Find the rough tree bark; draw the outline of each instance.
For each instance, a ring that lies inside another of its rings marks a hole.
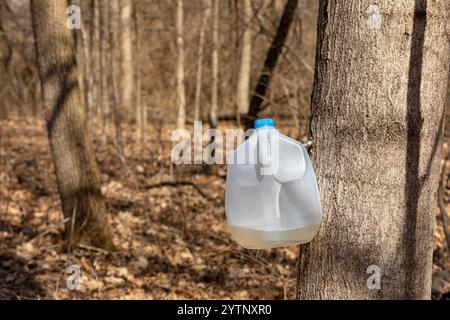
[[[298,282],[298,299],[422,299],[431,297],[431,277],[433,238],[436,210],[445,96],[450,57],[446,27],[449,10],[447,1],[418,0],[378,1],[376,6],[365,2],[330,1],[320,0],[315,75],[312,99],[311,137],[315,145],[312,154],[321,194],[324,218],[317,237],[309,244],[300,247]],[[381,285],[379,290],[368,272],[378,269],[372,265],[380,267]]]
[[[251,73],[252,51],[252,30],[251,28],[252,14],[253,16],[251,0],[242,0],[243,8],[243,18],[245,29],[242,38],[241,58],[239,71],[238,78],[237,95],[236,100],[237,100],[238,112],[240,115],[244,115],[248,113],[249,109],[249,90]]]
[[[184,51],[183,22],[184,11],[183,4],[183,0],[177,0],[176,30],[177,36],[177,49],[178,57],[176,78],[177,76],[177,107],[178,111],[177,122],[177,128],[184,128],[186,120],[186,114],[185,103],[186,99],[185,94],[184,71]]]
[[[281,55],[283,47],[289,32],[290,27],[295,16],[295,14],[298,4],[298,0],[287,0],[275,36],[269,49],[258,81],[250,103],[249,111],[245,119],[245,126],[246,130],[252,128],[254,120],[258,117],[259,112],[265,96],[270,84],[273,72],[278,62],[279,56]]]
[[[78,72],[70,30],[66,27],[66,1],[42,0],[32,0],[31,5],[36,52],[43,95],[44,109],[51,151],[56,173],[57,182],[64,215],[67,220],[65,232],[70,244],[81,241],[95,246],[109,249],[113,248],[111,230],[107,220],[104,200],[101,193],[99,173],[86,128],[85,116],[77,76]]]

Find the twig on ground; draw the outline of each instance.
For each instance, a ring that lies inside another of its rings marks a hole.
[[[206,194],[198,185],[193,182],[189,181],[164,181],[158,183],[145,185],[144,188],[148,190],[149,189],[159,188],[167,186],[170,187],[186,186],[190,186],[194,188],[199,194],[208,200],[213,201],[217,199],[218,198],[213,198]]]
[[[93,251],[107,255],[110,253],[109,251],[96,247],[83,244],[78,244],[77,247],[83,249]]]

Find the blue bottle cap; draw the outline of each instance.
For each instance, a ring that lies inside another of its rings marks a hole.
[[[274,128],[274,120],[271,118],[266,118],[262,119],[258,119],[254,121],[254,128],[256,129],[264,127],[270,127]]]

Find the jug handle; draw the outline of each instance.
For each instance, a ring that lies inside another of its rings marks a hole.
[[[258,145],[259,157],[260,162],[263,166],[267,166],[271,164],[270,145],[270,131],[266,130],[265,130],[259,133],[258,141]]]

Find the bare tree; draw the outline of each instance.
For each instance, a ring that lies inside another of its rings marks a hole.
[[[220,4],[220,0],[212,0],[213,2],[212,32],[212,66],[211,97],[211,102],[209,112],[209,124],[210,128],[217,128],[217,120],[218,98],[218,85],[219,77],[218,79],[219,65],[219,52],[218,54],[219,46],[219,22]]]
[[[200,108],[202,88],[202,76],[204,53],[204,47],[206,30],[208,21],[210,14],[211,9],[210,7],[209,0],[204,0],[203,3],[204,7],[203,11],[202,22],[200,30],[197,65],[196,82],[196,86],[194,108],[194,120],[200,120]]]
[[[142,67],[141,63],[142,59],[140,41],[140,21],[141,21],[139,12],[138,3],[140,2],[134,1],[133,10],[133,16],[135,36],[136,39],[135,44],[135,64],[136,90],[135,102],[136,118],[136,140],[139,141],[145,138],[144,132],[146,124],[146,118],[145,109],[142,102]]]
[[[89,128],[89,115],[91,111],[92,107],[92,74],[89,70],[92,58],[89,44],[90,38],[88,30],[88,25],[83,20],[84,24],[81,30],[76,34],[80,36],[76,38],[81,40],[79,44],[82,53],[81,56],[82,57],[80,65],[81,65],[80,80],[82,95],[83,99],[83,103],[85,107],[86,119]]]
[[[66,237],[70,240],[69,244],[82,241],[92,245],[108,249],[113,248],[111,230],[107,220],[105,204],[100,189],[100,178],[91,144],[87,134],[85,116],[77,77],[78,73],[74,49],[70,32],[66,25],[66,2],[50,0],[32,0],[31,6],[36,53],[42,89],[45,115],[49,139],[64,216],[67,220],[66,229]]]
[[[258,81],[251,100],[249,110],[246,119],[246,129],[253,127],[253,122],[257,117],[265,96],[270,84],[273,72],[277,64],[290,29],[298,4],[298,0],[287,0],[275,36],[269,49]]]
[[[133,58],[133,0],[120,0],[120,27],[121,70],[121,99],[120,99],[123,110],[127,110],[129,111],[134,110],[135,88],[135,82]]]
[[[93,113],[94,107],[97,112],[100,108],[100,89],[101,77],[100,79],[101,72],[100,67],[101,63],[100,48],[100,33],[99,0],[91,0],[90,4],[91,14],[91,20],[89,26],[90,30],[89,35],[90,40],[89,45],[90,55],[91,53],[90,65],[91,73],[88,79],[89,83],[88,85],[91,91],[91,101],[89,113],[86,117],[90,117]]]
[[[109,59],[108,55],[111,54],[109,50],[109,45],[108,41],[109,35],[109,25],[108,6],[105,1],[99,1],[99,16],[100,38],[99,52],[100,68],[100,95],[99,93],[100,103],[99,114],[102,120],[102,140],[104,144],[107,142],[110,113],[110,105],[108,87],[108,66],[107,66]]]
[[[118,155],[122,162],[125,162],[125,155],[123,146],[121,124],[121,114],[120,110],[122,105],[122,102],[119,97],[119,89],[116,71],[116,60],[119,60],[116,54],[116,49],[117,37],[114,35],[118,34],[118,17],[120,10],[119,0],[110,0],[110,11],[108,12],[110,17],[108,21],[109,37],[108,35],[109,45],[109,66],[108,70],[109,70],[108,76],[110,81],[111,87],[110,93],[112,98],[110,99],[114,118],[115,138],[115,142]]]
[[[243,7],[244,17],[243,17],[245,28],[242,39],[241,57],[238,77],[237,96],[238,116],[247,114],[249,109],[249,90],[251,73],[252,51],[252,34],[251,23],[253,14],[251,0],[242,0]]]
[[[311,136],[315,146],[312,152],[322,199],[324,220],[317,236],[310,244],[301,246],[298,279],[298,297],[302,299],[429,299],[431,295],[431,277],[433,242],[443,127],[444,105],[450,58],[448,39],[445,29],[449,12],[448,2],[417,0],[380,1],[369,5],[362,2],[356,6],[348,1],[320,0],[315,75],[312,102]]]
[[[178,55],[177,68],[177,106],[178,110],[177,125],[178,128],[183,128],[185,124],[186,120],[186,110],[185,104],[186,99],[185,94],[184,71],[184,55],[183,18],[184,15],[183,0],[177,0],[177,14],[176,21],[177,43],[177,51]]]

